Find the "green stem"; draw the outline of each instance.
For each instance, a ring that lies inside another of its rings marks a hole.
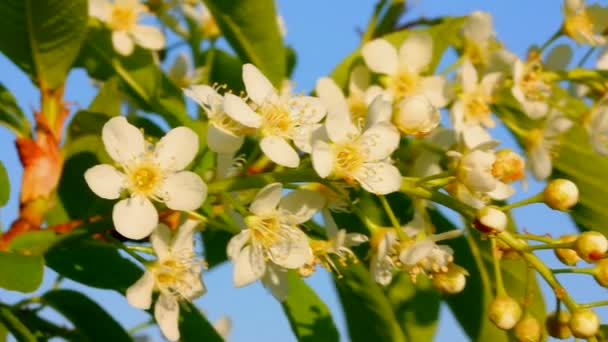
[[[602,300],[604,301],[599,301],[588,303],[578,305],[582,308],[590,308],[598,306],[608,306],[608,300]]]
[[[453,172],[451,171],[445,171],[436,174],[425,177],[419,178],[417,182],[416,181],[416,185],[420,185],[427,182],[434,180],[446,178],[453,176]]]
[[[560,37],[562,33],[562,29],[561,28],[553,34],[540,48],[539,51],[541,53],[552,43],[558,38]]]
[[[149,320],[138,324],[129,329],[128,332],[130,335],[134,335],[137,332],[150,326],[154,324],[156,322],[153,320]]]
[[[540,236],[531,234],[522,234],[512,233],[513,236],[517,238],[528,240],[538,241],[550,244],[561,243],[562,241],[558,239],[554,239],[549,237]]]
[[[498,249],[496,245],[496,239],[491,237],[491,251],[493,259],[493,264],[496,282],[496,296],[499,297],[507,296],[507,293],[505,289],[500,266],[500,259],[498,253],[499,253]]]
[[[146,246],[126,245],[125,246],[126,248],[132,251],[136,252],[140,252],[152,255],[156,255],[152,247]]]
[[[37,340],[33,334],[15,315],[7,306],[1,304],[0,309],[0,321],[13,335],[18,341],[36,342]]]
[[[503,211],[506,211],[519,207],[529,204],[542,202],[544,201],[544,197],[542,192],[539,193],[528,198],[520,201],[504,205],[499,208]]]
[[[590,47],[585,54],[581,59],[577,65],[578,67],[582,67],[585,63],[591,56],[594,51],[595,51],[595,47]]]
[[[372,234],[380,229],[381,227],[373,222],[373,221],[366,216],[357,208],[352,208],[352,212],[361,220],[368,229],[370,232]]]
[[[559,269],[551,269],[551,272],[554,274],[575,273],[582,274],[591,274],[595,273],[593,268],[561,268]]]
[[[571,248],[574,246],[574,242],[561,242],[557,243],[551,243],[539,245],[532,245],[528,246],[527,251],[541,250],[546,249],[569,248]]]
[[[401,228],[401,226],[390,205],[388,201],[385,196],[381,195],[378,196],[383,207],[392,224],[395,231],[397,235],[401,241],[407,241],[409,238]]]

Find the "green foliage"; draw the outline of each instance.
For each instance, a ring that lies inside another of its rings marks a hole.
[[[186,342],[206,341],[215,342],[219,342],[223,341],[222,337],[218,334],[214,328],[196,306],[191,303],[183,303],[180,308],[181,319],[179,322],[180,340]]]
[[[19,107],[14,97],[4,86],[0,84],[0,123],[12,131],[16,136],[28,136],[30,133],[29,123],[22,111]]]
[[[289,290],[288,295],[282,305],[294,333],[298,341],[339,341],[339,335],[328,308],[315,293],[299,276],[290,271],[288,275],[289,283]]]
[[[0,308],[0,321],[1,325],[0,329],[5,335],[7,330],[20,342],[36,342],[37,340],[35,336],[21,320],[11,311],[9,307],[2,305]]]
[[[77,55],[86,35],[88,15],[87,0],[7,0],[0,2],[0,15],[4,18],[0,23],[0,50],[10,59],[33,78],[34,83],[38,84],[44,89],[55,89],[61,86]]]
[[[215,19],[222,33],[243,62],[249,62],[255,64],[277,87],[287,74],[285,51],[277,22],[277,15],[274,1],[268,0],[249,1],[245,0],[226,1],[220,0],[204,0],[206,5]]]
[[[8,201],[10,197],[10,181],[8,177],[8,174],[4,166],[0,161],[0,207],[5,206]]]
[[[78,338],[92,342],[119,341],[132,341],[132,339],[126,331],[120,326],[118,322],[96,303],[92,300],[79,292],[71,290],[54,290],[48,292],[42,296],[41,301],[45,304],[51,307],[60,313],[65,317],[77,328]]]
[[[56,241],[57,235],[55,232],[47,230],[41,230],[37,231],[31,231],[24,234],[21,234],[12,239],[9,246],[9,250],[26,255],[43,255],[46,251]]]
[[[0,278],[0,288],[16,291],[25,292],[32,292],[38,288],[42,281],[44,266],[44,260],[42,256],[38,255],[28,255],[12,252],[4,252],[0,251],[0,274],[3,274]]]

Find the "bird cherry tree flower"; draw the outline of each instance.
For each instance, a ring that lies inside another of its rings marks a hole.
[[[420,95],[416,95],[403,98],[397,104],[392,119],[392,123],[397,127],[402,134],[409,135],[416,137],[421,137],[429,135],[439,124],[441,116],[439,111],[429,100],[426,96]]]
[[[539,180],[543,180],[550,176],[552,169],[552,160],[557,153],[561,138],[573,125],[572,121],[556,110],[551,110],[540,127],[531,130],[526,137],[525,150],[528,157],[528,163],[534,177]]]
[[[604,104],[603,103],[590,111],[588,117],[584,118],[583,124],[587,130],[590,142],[592,147],[596,153],[606,156],[608,156],[608,105]]]
[[[493,102],[493,94],[499,84],[501,77],[501,73],[497,72],[488,73],[479,79],[477,71],[473,65],[469,60],[464,60],[459,75],[461,91],[451,108],[452,120],[454,129],[457,135],[461,135],[465,145],[469,148],[475,147],[479,142],[474,139],[480,126],[484,128],[492,128],[495,124],[491,116],[491,110],[490,106]]]
[[[513,66],[513,86],[511,89],[512,94],[520,104],[524,112],[532,119],[539,119],[547,114],[549,107],[547,101],[551,91],[550,86],[543,80],[542,69],[542,65],[539,59],[535,58],[526,62],[520,60],[516,60]]]
[[[197,255],[194,250],[194,241],[193,234],[200,221],[187,218],[179,227],[174,234],[165,224],[159,224],[150,237],[150,241],[158,259],[148,265],[142,277],[125,291],[127,300],[134,307],[145,310],[149,309],[152,305],[152,295],[154,291],[161,292],[154,306],[154,316],[164,336],[171,341],[177,341],[180,337],[178,326],[179,312],[179,301],[186,301],[190,302],[204,294],[206,290],[201,277],[205,264]]]
[[[172,82],[177,86],[181,88],[187,87],[198,82],[201,78],[203,72],[203,68],[199,68],[193,69],[192,64],[187,54],[181,52],[174,60],[173,64],[172,64],[167,72],[167,75]]]
[[[447,80],[442,76],[437,75],[431,76],[423,76],[431,64],[433,53],[433,43],[431,35],[425,32],[412,32],[404,41],[398,50],[385,39],[375,39],[365,44],[361,51],[364,61],[371,71],[384,75],[381,80],[386,90],[387,94],[393,101],[397,101],[405,97],[415,95],[425,95],[435,107],[443,107],[448,103]]]
[[[165,39],[163,34],[158,27],[138,23],[140,17],[148,13],[148,8],[137,0],[89,0],[89,12],[90,16],[95,17],[106,24],[112,32],[112,41],[114,48],[119,54],[127,56],[132,54],[136,44],[146,49],[153,50],[160,50],[165,47]]]
[[[370,73],[368,69],[362,65],[355,66],[350,74],[348,88],[348,95],[345,95],[333,79],[326,77],[321,78],[317,81],[315,90],[318,96],[329,112],[346,112],[350,113],[352,122],[356,124],[362,124],[367,121],[368,107],[377,96],[383,93],[383,89],[377,85],[370,85]]]
[[[464,39],[464,54],[474,65],[487,65],[489,61],[491,52],[500,49],[500,46],[495,39],[495,33],[491,14],[481,11],[473,11],[467,18],[462,28],[462,32]]]
[[[320,177],[342,179],[351,184],[360,184],[366,191],[377,194],[386,194],[399,190],[401,183],[401,176],[399,170],[390,163],[390,156],[397,147],[400,139],[399,133],[393,125],[379,118],[388,117],[391,111],[390,104],[378,97],[370,107],[369,119],[366,127],[358,127],[352,122],[348,113],[328,116],[323,129],[318,130],[313,139],[312,159],[313,167]]]
[[[239,150],[243,143],[245,135],[256,131],[240,122],[237,116],[232,116],[233,112],[226,111],[226,96],[235,96],[230,94],[223,96],[218,93],[214,88],[207,85],[194,85],[189,88],[184,89],[184,93],[192,99],[203,108],[209,120],[207,131],[207,144],[210,150],[220,154],[231,154]]]
[[[325,202],[321,195],[313,191],[304,189],[296,190],[282,197],[283,186],[279,183],[271,183],[260,190],[256,195],[249,208],[250,215],[244,218],[245,228],[230,240],[227,246],[227,255],[234,264],[234,286],[239,287],[245,286],[260,279],[268,287],[278,300],[283,300],[287,293],[287,282],[285,269],[298,269],[312,258],[312,254],[307,235],[297,226],[311,219],[323,206]]]
[[[584,0],[565,0],[563,8],[564,19],[563,28],[564,33],[580,44],[587,44],[593,46],[597,46],[605,43],[604,31],[608,25],[608,10],[596,4],[588,7]]]
[[[311,151],[310,140],[312,131],[321,125],[317,123],[325,117],[326,110],[318,98],[309,96],[294,96],[286,92],[280,94],[266,77],[253,64],[244,64],[243,69],[243,79],[248,97],[253,102],[253,109],[241,98],[232,94],[226,94],[224,104],[226,113],[240,123],[248,127],[256,128],[260,136],[260,146],[265,155],[275,163],[283,166],[295,168],[299,165],[300,159],[298,152],[290,145],[291,140],[299,150],[307,153]]]
[[[121,200],[114,205],[112,216],[116,230],[122,235],[131,239],[142,239],[149,235],[158,225],[158,213],[151,200],[164,203],[170,209],[187,211],[199,208],[207,196],[207,186],[197,174],[184,170],[197,154],[199,144],[197,135],[188,127],[178,127],[171,130],[153,146],[145,140],[143,133],[136,127],[128,123],[124,117],[120,116],[110,119],[102,128],[102,139],[106,150],[110,157],[118,164],[118,168],[108,164],[102,164],[89,168],[84,175],[86,182],[94,193],[105,199],[118,199],[125,189],[130,197]]]

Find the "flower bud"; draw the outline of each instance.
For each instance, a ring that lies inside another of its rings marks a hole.
[[[411,96],[403,99],[398,103],[396,112],[393,121],[395,125],[402,133],[417,136],[423,136],[427,135],[438,126],[440,118],[440,113],[425,96]]]
[[[468,272],[463,268],[450,262],[448,266],[448,272],[443,272],[435,273],[432,279],[432,283],[435,288],[444,293],[451,294],[456,294],[461,292],[465,288],[466,282],[466,276],[468,276]]]
[[[599,330],[600,322],[598,317],[596,313],[589,309],[578,309],[572,313],[571,320],[570,318],[569,326],[574,336],[580,338],[589,338],[595,335]]]
[[[556,256],[560,261],[566,265],[572,266],[576,264],[580,259],[580,258],[575,250],[568,248],[558,248],[554,250]],[[574,234],[567,234],[560,237],[559,241],[564,242],[573,242],[577,240],[578,236]]]
[[[542,329],[540,324],[536,318],[529,314],[526,314],[516,325],[514,329],[514,334],[518,341],[523,342],[536,342],[541,340],[542,336]]]
[[[496,159],[492,167],[492,174],[498,179],[503,182],[513,182],[521,179],[524,177],[525,169],[525,161],[520,155],[509,149],[501,149],[495,153]]]
[[[582,233],[578,238],[575,243],[575,249],[578,255],[584,260],[588,262],[592,262],[598,260],[603,257],[608,249],[608,241],[604,235],[598,232],[594,231],[588,231]]]
[[[497,296],[490,305],[489,312],[489,319],[499,328],[505,330],[512,329],[520,319],[522,314],[522,309],[516,300],[508,296]]]
[[[579,192],[577,186],[571,181],[564,179],[554,179],[545,188],[543,194],[545,203],[553,209],[560,210],[567,210],[577,203],[579,196]]]
[[[608,287],[608,259],[602,259],[597,262],[597,263],[593,271],[593,274],[595,279],[598,283],[599,284],[604,287]]]
[[[498,233],[504,231],[506,228],[508,221],[506,214],[500,210],[494,207],[488,206],[479,210],[477,214],[474,223],[475,228],[482,232],[491,233]]]
[[[560,311],[554,312],[548,315],[545,323],[547,331],[549,335],[555,338],[562,339],[566,339],[570,337],[572,333],[569,326],[570,316],[569,312],[561,310]]]

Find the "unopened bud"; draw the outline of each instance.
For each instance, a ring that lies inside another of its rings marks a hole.
[[[584,260],[588,262],[593,262],[598,260],[603,257],[608,250],[608,241],[605,236],[601,233],[594,231],[590,231],[586,232],[583,232],[578,238],[575,243],[575,249],[578,255]]]
[[[595,279],[600,285],[604,287],[608,287],[608,259],[602,259],[597,262],[597,263],[593,271],[593,274]]]
[[[461,292],[465,288],[466,282],[466,276],[468,276],[468,272],[463,268],[457,265],[450,263],[448,267],[448,272],[443,272],[435,273],[432,279],[432,283],[435,288],[444,293],[451,294],[456,294]]]
[[[572,313],[571,320],[570,318],[569,326],[574,336],[580,338],[589,338],[595,335],[599,330],[600,322],[598,317],[596,313],[589,309],[578,309]]]
[[[540,324],[536,318],[529,314],[526,314],[516,325],[514,329],[514,334],[518,341],[523,342],[537,342],[541,340],[542,336],[542,329]]]
[[[512,329],[520,319],[522,314],[522,309],[516,300],[508,296],[500,296],[495,298],[493,302],[490,304],[489,313],[489,318],[495,325],[501,329],[506,330]]]
[[[546,323],[546,328],[549,335],[555,338],[561,339],[565,339],[569,338],[572,334],[569,326],[570,316],[569,312],[561,310],[560,311],[554,312],[547,316]]]
[[[525,173],[525,161],[520,155],[509,149],[503,149],[495,152],[496,159],[492,167],[492,175],[503,182],[513,182],[522,179]]]
[[[483,232],[490,233],[496,233],[504,231],[506,228],[508,221],[506,214],[500,210],[494,207],[488,206],[479,210],[476,216],[474,223],[475,228]]]
[[[427,135],[438,126],[440,119],[440,113],[425,96],[411,96],[403,99],[398,103],[393,122],[395,125],[402,133],[417,136],[423,136]]]
[[[565,179],[556,179],[549,182],[549,183],[545,188],[543,194],[545,203],[553,209],[560,210],[566,210],[572,207],[578,202],[579,194],[578,188],[573,182]]]
[[[554,252],[558,259],[563,263],[567,265],[572,266],[576,264],[580,259],[580,258],[575,250],[568,248],[557,248]],[[560,237],[559,242],[573,242],[577,240],[578,236],[574,234],[568,234]]]

